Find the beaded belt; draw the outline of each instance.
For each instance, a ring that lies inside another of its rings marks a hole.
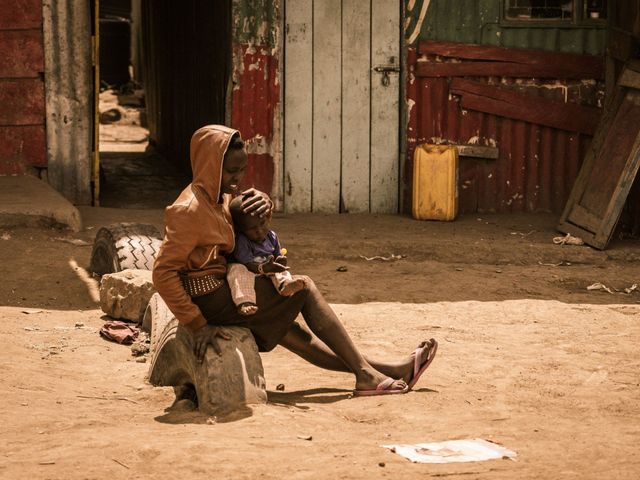
[[[199,297],[213,292],[219,288],[224,284],[224,279],[215,278],[217,277],[213,274],[203,275],[192,275],[182,274],[181,277],[182,283],[185,290],[191,297]]]

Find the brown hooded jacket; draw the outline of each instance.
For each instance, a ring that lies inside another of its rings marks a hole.
[[[208,125],[197,130],[191,139],[190,154],[193,176],[193,182],[186,187],[174,203],[165,209],[165,236],[153,269],[153,282],[156,289],[180,323],[195,331],[208,323],[199,309],[184,290],[179,276],[180,272],[201,271],[214,274],[219,278],[224,278],[226,271],[226,261],[223,254],[231,252],[234,247],[234,233],[228,206],[231,196],[227,194],[220,196],[223,160],[231,138],[237,131],[221,125]]]

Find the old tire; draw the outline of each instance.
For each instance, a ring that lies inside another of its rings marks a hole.
[[[126,223],[117,223],[102,228],[97,232],[93,247],[89,270],[97,275],[101,275],[118,272],[127,269],[137,269],[152,270],[162,240],[160,233],[156,227],[148,224]]]

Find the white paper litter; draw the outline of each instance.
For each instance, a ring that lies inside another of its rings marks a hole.
[[[515,460],[517,453],[499,445],[482,439],[478,438],[474,439],[452,440],[440,442],[415,444],[382,445],[383,446],[415,463],[449,463],[481,461],[506,458]]]

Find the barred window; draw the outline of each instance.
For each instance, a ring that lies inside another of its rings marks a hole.
[[[508,21],[533,22],[564,22],[569,23],[596,22],[607,18],[607,0],[505,0],[504,5],[504,13],[503,18]]]

